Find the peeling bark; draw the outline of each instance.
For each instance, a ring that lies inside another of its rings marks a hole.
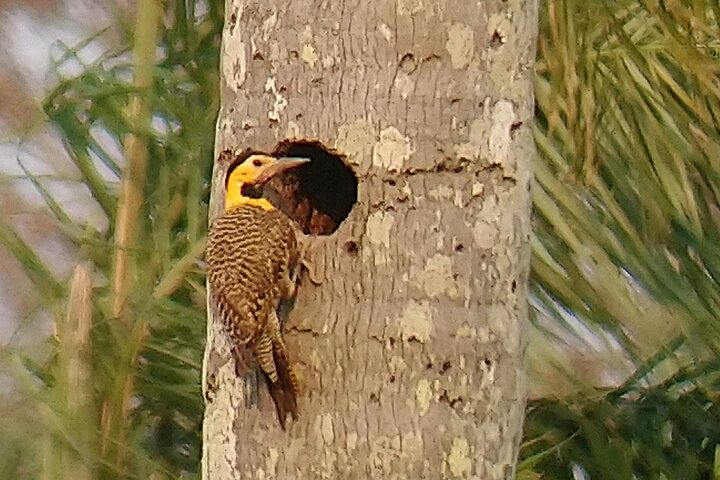
[[[321,285],[304,280],[284,332],[301,384],[300,419],[285,432],[280,430],[265,390],[257,407],[246,408],[246,381],[235,377],[226,337],[217,321],[210,316],[204,370],[205,405],[203,479],[415,479],[460,478],[497,479],[514,477],[525,403],[523,364],[531,204],[529,192],[535,151],[530,128],[533,112],[532,79],[537,24],[537,2],[516,0],[352,1],[269,0],[264,2],[228,0],[222,53],[222,102],[218,120],[216,152],[248,148],[269,151],[286,138],[316,139],[343,154],[359,178],[358,203],[333,235],[311,238],[310,256]],[[224,164],[217,163],[210,214],[220,210]]]

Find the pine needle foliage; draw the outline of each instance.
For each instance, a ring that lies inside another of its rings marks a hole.
[[[532,286],[536,325],[572,345],[584,344],[586,350],[594,350],[599,337],[604,339],[615,357],[622,357],[627,370],[621,386],[610,390],[587,390],[567,398],[548,398],[530,402],[521,472],[528,478],[637,478],[696,479],[713,478],[715,452],[720,440],[717,351],[719,344],[720,202],[719,66],[720,8],[715,1],[560,1],[544,2],[536,79],[537,110],[535,136],[541,155],[536,172]],[[581,331],[575,324],[580,324],[595,335],[572,334]],[[563,371],[573,374],[572,367],[560,366]]]

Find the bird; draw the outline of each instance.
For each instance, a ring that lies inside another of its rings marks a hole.
[[[283,337],[278,312],[279,302],[295,298],[302,256],[291,220],[266,198],[258,197],[258,188],[282,172],[299,167],[309,162],[308,158],[284,157],[278,158],[262,153],[251,153],[239,157],[229,165],[225,179],[226,188],[224,212],[213,221],[209,230],[205,256],[208,269],[208,281],[211,299],[229,337],[237,375],[244,376],[251,366],[250,358],[254,357],[274,402],[280,426],[284,429],[289,414],[294,421],[298,419],[297,404],[298,385]]]

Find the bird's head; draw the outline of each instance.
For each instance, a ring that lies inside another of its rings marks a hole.
[[[278,158],[264,154],[252,154],[235,164],[231,164],[226,175],[226,188],[225,209],[228,210],[236,206],[245,204],[262,206],[268,210],[274,208],[266,199],[254,198],[246,192],[246,187],[261,186],[277,175],[289,169],[295,168],[309,162],[308,158],[286,157]]]

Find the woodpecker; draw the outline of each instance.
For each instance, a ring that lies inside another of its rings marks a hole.
[[[254,153],[244,158],[240,158],[229,166],[225,179],[226,189],[224,213],[215,220],[210,228],[206,250],[206,258],[211,299],[226,331],[230,336],[237,375],[241,376],[248,372],[251,354],[261,370],[275,405],[280,425],[284,429],[288,414],[297,420],[297,383],[283,338],[277,310],[281,300],[293,299],[296,289],[296,281],[302,260],[292,222],[266,198],[255,198],[250,192],[282,172],[309,162],[307,158],[276,158],[266,154]]]

